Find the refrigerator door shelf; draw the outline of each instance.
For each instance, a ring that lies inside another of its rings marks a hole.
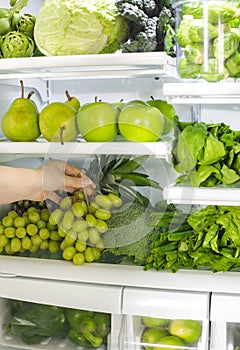
[[[127,53],[117,52],[113,54],[103,54],[60,56],[47,56],[10,59],[4,59],[1,65],[0,72],[0,79],[38,78],[46,79],[71,78],[97,78],[125,77],[147,76],[160,77],[158,76],[167,77],[169,76],[176,79],[175,64],[175,59],[167,56],[165,52]]]
[[[168,102],[174,104],[211,104],[240,104],[239,94],[240,96],[240,89],[239,85],[235,82],[221,83],[187,83],[175,82],[173,83],[165,83],[163,86],[163,93],[166,97]]]
[[[180,204],[184,204],[209,205],[223,205],[240,206],[240,188],[236,188],[230,187],[232,188],[202,187],[178,186],[173,184],[164,188],[163,195],[164,199],[168,201],[168,203]]]
[[[207,345],[209,322],[208,318],[209,308],[209,293],[197,293],[163,290],[159,291],[148,289],[148,290],[126,287],[123,291],[123,314],[125,314],[125,329],[124,338],[125,344],[124,349],[138,350],[142,349],[142,345],[147,340],[142,338],[145,331],[150,328],[154,328],[154,324],[159,325],[163,329],[167,336],[175,335],[179,334],[180,339],[179,327],[194,327],[196,324],[201,327],[201,334],[198,330],[194,341],[190,342],[189,349],[207,349]],[[183,329],[183,336],[187,336]],[[152,340],[149,336],[149,341]],[[171,323],[173,328],[171,328]]]

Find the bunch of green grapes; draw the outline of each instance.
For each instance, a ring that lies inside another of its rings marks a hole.
[[[35,207],[31,207],[20,216],[15,210],[11,210],[4,216],[0,222],[0,253],[12,254],[28,252],[35,253],[39,250],[49,250],[50,253],[55,254],[60,250],[60,244],[61,238],[58,233],[58,228],[56,224],[52,225],[49,221],[50,217],[50,211],[46,208],[40,210]]]
[[[50,224],[58,226],[58,234],[62,239],[60,246],[64,260],[72,261],[76,265],[80,265],[86,262],[92,262],[99,259],[101,252],[104,248],[103,244],[102,235],[109,229],[106,221],[110,219],[112,208],[121,206],[122,202],[121,198],[112,193],[106,195],[100,194],[95,195],[92,201],[89,201],[85,193],[81,191],[77,191],[73,195],[64,197],[61,201],[58,208],[53,211],[49,219]]]

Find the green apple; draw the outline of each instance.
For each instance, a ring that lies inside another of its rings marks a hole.
[[[122,110],[118,118],[118,127],[121,134],[124,138],[130,141],[145,142],[154,142],[158,140],[161,136],[163,132],[164,128],[164,117],[160,110],[145,103],[141,104],[134,103],[132,104],[127,104]]]
[[[173,120],[176,114],[175,110],[173,106],[174,105],[168,104],[165,100],[157,99],[151,99],[153,100],[148,100],[147,103],[148,104],[157,108],[161,111],[164,117],[165,121],[165,125],[163,133],[163,135],[168,134],[173,128]]]
[[[79,110],[77,114],[77,123],[78,129],[83,138],[87,141],[92,142],[104,142],[113,140],[116,137],[118,129],[117,128],[117,114],[116,110],[111,103],[100,101],[99,102],[87,103],[82,106]]]

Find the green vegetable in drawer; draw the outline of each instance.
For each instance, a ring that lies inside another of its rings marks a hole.
[[[56,306],[52,306],[30,303],[23,308],[16,312],[13,317],[10,324],[11,330],[14,333],[19,335],[25,344],[36,344],[50,337],[59,335],[64,333],[66,329],[67,325],[66,318],[65,319],[64,309]]]

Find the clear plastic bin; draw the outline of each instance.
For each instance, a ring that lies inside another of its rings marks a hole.
[[[218,0],[207,0],[203,1],[178,1],[174,3],[176,19],[177,58],[177,68],[179,78],[184,79],[198,80],[210,82],[217,82],[223,80],[227,80],[234,81],[240,77],[240,10],[238,1]]]

